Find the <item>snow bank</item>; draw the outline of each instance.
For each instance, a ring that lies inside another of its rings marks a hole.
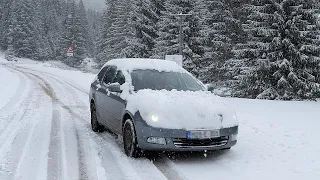
[[[0,50],[0,63],[5,62],[7,62],[7,59],[6,61],[4,52],[1,52]]]
[[[85,72],[91,72],[98,73],[99,69],[98,68],[99,65],[95,62],[93,58],[85,58],[81,64],[79,66],[80,69]]]
[[[152,126],[162,128],[187,129],[217,129],[231,127],[239,125],[234,112],[220,97],[216,96],[209,92],[200,91],[198,92],[170,91],[163,90],[159,91],[149,90],[141,90],[127,97],[128,102],[127,107],[128,110],[133,113],[139,111],[141,115],[148,124]],[[223,116],[223,120],[221,122],[221,115]]]
[[[163,60],[157,59],[150,59],[128,58],[126,59],[116,59],[108,61],[104,66],[110,65],[112,66],[113,65],[119,67],[120,70],[125,71],[132,72],[133,70],[140,69],[151,69],[156,70],[162,72],[160,71],[170,72],[168,71],[179,72],[188,72],[185,70],[176,63],[172,61]]]
[[[59,68],[65,70],[76,70],[76,68],[71,67],[67,65],[62,62],[58,61],[54,61],[54,60],[52,61],[45,61],[47,62],[43,63],[43,66],[48,67]]]
[[[19,76],[9,71],[0,65],[0,81],[1,85],[0,92],[0,109],[2,109],[10,100],[15,94],[17,91],[20,83]],[[1,61],[1,56],[0,59]]]

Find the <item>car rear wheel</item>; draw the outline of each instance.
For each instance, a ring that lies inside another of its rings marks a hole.
[[[91,122],[92,130],[95,132],[102,132],[103,130],[103,128],[99,123],[97,119],[96,108],[94,104],[91,104]]]
[[[141,153],[141,151],[139,147],[138,148],[138,144],[136,136],[135,129],[133,123],[131,119],[129,119],[125,121],[123,128],[123,139],[124,149],[127,156],[136,158],[140,157]]]

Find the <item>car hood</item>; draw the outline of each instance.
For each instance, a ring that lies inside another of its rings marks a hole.
[[[238,123],[234,110],[228,106],[226,102],[224,102],[222,98],[215,95],[209,92],[199,91],[200,92],[180,91],[175,90],[171,91],[162,90],[158,91],[150,90],[141,90],[127,97],[127,110],[134,114],[139,111],[142,118],[151,126],[160,128],[179,129],[193,130],[200,129],[218,129],[236,126]]]

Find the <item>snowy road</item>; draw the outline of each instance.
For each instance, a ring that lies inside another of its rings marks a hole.
[[[0,81],[3,86],[0,95],[0,180],[23,179],[31,180],[58,179],[95,179],[99,180],[106,179],[114,180],[147,179],[245,179],[317,179],[320,175],[320,147],[319,143],[320,131],[320,103],[314,102],[295,102],[267,101],[236,99],[226,99],[237,111],[240,122],[239,142],[231,151],[209,153],[206,157],[201,153],[162,154],[153,161],[146,158],[135,159],[127,158],[122,149],[122,145],[113,134],[106,132],[98,134],[92,132],[90,126],[90,117],[88,103],[88,87],[94,75],[48,67],[41,64],[0,64]]]
[[[53,75],[11,65],[7,65],[0,67],[2,71],[8,71],[19,78],[19,83],[18,88],[8,103],[0,109],[0,118],[1,122],[0,127],[0,179],[37,179],[41,180],[46,179],[50,179],[54,180],[61,179],[166,179],[164,175],[147,159],[133,160],[126,157],[122,150],[121,144],[116,142],[116,138],[107,132],[99,135],[95,133],[91,132],[89,117],[88,97],[87,93],[65,81],[60,78]]]

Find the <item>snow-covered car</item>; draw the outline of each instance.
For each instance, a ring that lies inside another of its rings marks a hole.
[[[238,121],[234,110],[227,105],[222,99],[211,92],[198,80],[185,70],[174,62],[164,60],[148,59],[118,59],[109,61],[105,64],[91,85],[90,94],[91,119],[92,131],[99,132],[106,128],[123,137],[124,150],[127,155],[133,157],[139,156],[141,150],[148,151],[197,151],[229,149],[236,144],[238,131]]]

